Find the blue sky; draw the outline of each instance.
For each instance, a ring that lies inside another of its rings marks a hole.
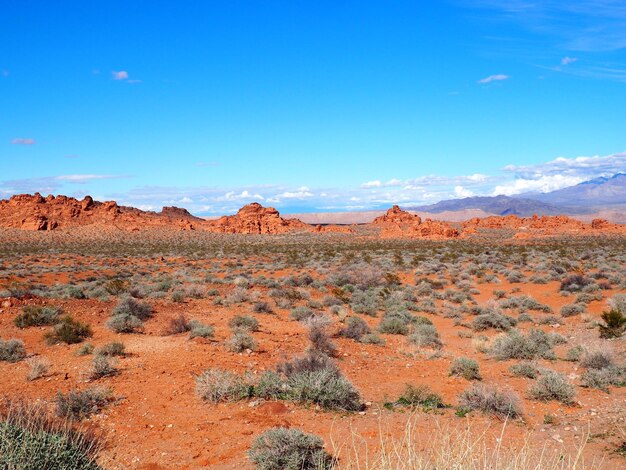
[[[550,0],[523,1],[457,0],[432,2],[298,1],[111,1],[107,2],[4,0],[0,22],[0,197],[28,191],[93,197],[149,209],[175,204],[198,214],[227,214],[253,199],[284,211],[357,210],[426,203],[453,197],[546,191],[626,170],[626,4],[622,1],[600,0],[569,2]]]

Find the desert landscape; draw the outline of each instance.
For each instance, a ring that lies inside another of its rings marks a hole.
[[[564,217],[491,217],[455,223],[424,220],[395,206],[368,224],[341,226],[311,226],[254,203],[233,215],[207,222],[175,207],[152,213],[86,199],[35,195],[18,195],[0,203],[0,332],[0,388],[4,394],[3,417],[10,426],[21,426],[31,433],[20,452],[7,452],[10,428],[2,428],[2,464],[9,467],[16,453],[40,452],[42,431],[64,436],[40,457],[41,468],[56,468],[54,459],[72,457],[70,468],[266,468],[619,468],[624,466],[625,427],[626,227],[598,219],[588,224]],[[43,429],[22,416],[31,413],[49,420]]]
[[[9,0],[0,2],[0,470],[626,470],[626,3],[622,0],[275,1]]]

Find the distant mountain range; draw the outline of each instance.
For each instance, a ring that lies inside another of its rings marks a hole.
[[[411,210],[438,213],[446,211],[479,210],[498,215],[507,215],[512,214],[521,216],[566,214],[571,215],[582,215],[610,209],[626,209],[626,174],[619,173],[611,177],[603,177],[594,179],[569,187],[546,193],[526,193],[515,196],[471,197],[441,201],[435,204],[406,208]]]

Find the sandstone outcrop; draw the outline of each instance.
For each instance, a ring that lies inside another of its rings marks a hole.
[[[206,230],[218,233],[249,234],[278,234],[285,233],[297,230],[307,230],[311,227],[297,219],[288,219],[282,218],[277,210],[271,207],[265,207],[258,203],[254,202],[243,207],[235,215],[229,216],[223,216],[218,219],[207,222]]]
[[[395,205],[384,214],[373,220],[372,224],[380,228],[380,236],[383,238],[419,238],[440,239],[455,238],[459,236],[459,231],[446,222],[436,221],[429,219],[422,221],[420,217],[403,210]]]
[[[473,218],[463,223],[464,232],[475,233],[480,229],[505,230],[512,230],[517,233],[513,236],[518,239],[532,238],[537,236],[576,235],[621,234],[626,233],[626,226],[612,224],[604,219],[594,219],[590,224],[565,216],[545,216],[519,217],[514,215],[496,216],[482,218]]]
[[[114,227],[125,230],[136,230],[140,227],[165,226],[175,227],[183,229],[193,229],[193,224],[203,220],[190,215],[185,209],[166,207],[161,213],[149,212],[130,207],[119,206],[115,201],[96,202],[89,195],[80,200],[62,195],[42,197],[38,192],[33,195],[24,194],[14,196],[7,200],[0,201],[0,226],[36,231],[62,229],[90,225],[101,226],[109,228]]]

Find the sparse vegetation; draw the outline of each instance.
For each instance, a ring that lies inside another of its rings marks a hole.
[[[258,470],[331,470],[334,466],[334,460],[324,449],[324,444],[321,438],[308,434],[296,429],[274,428],[267,431],[255,439],[249,453],[250,459],[255,463]]]
[[[460,405],[465,408],[472,410],[477,410],[489,415],[493,415],[502,419],[511,418],[516,418],[522,414],[520,402],[519,398],[511,392],[502,392],[493,386],[481,385],[473,385],[472,387],[462,392],[459,398]]]
[[[73,344],[79,343],[92,336],[93,334],[90,326],[82,323],[69,316],[65,316],[53,327],[52,331],[45,335],[46,342],[51,345],[60,343]]]

